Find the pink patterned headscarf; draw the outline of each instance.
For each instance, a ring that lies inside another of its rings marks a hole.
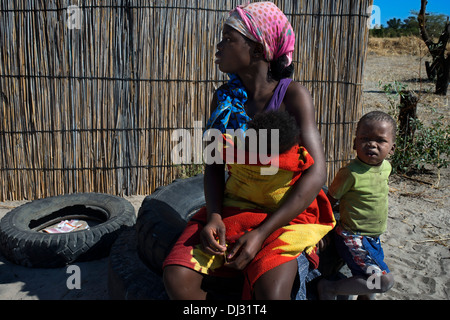
[[[256,2],[249,4],[239,6],[232,10],[225,24],[229,25],[251,40],[260,43],[264,46],[264,52],[266,60],[271,61],[275,60],[285,54],[288,59],[286,66],[290,65],[292,61],[292,53],[294,49],[295,40],[295,36],[291,25],[281,10],[273,2]]]

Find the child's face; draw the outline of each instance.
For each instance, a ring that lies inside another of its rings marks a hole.
[[[222,39],[217,46],[218,50],[215,55],[216,56],[215,63],[219,65],[220,70],[225,73],[236,73],[251,63],[251,54],[252,47],[238,31],[227,25],[224,25],[222,35]]]
[[[395,147],[395,142],[393,136],[392,128],[391,124],[385,121],[366,121],[361,123],[359,129],[357,130],[356,137],[354,141],[354,150],[356,150],[358,158],[363,162],[370,165],[380,165],[388,154],[392,154]]]

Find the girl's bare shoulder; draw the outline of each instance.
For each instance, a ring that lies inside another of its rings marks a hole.
[[[286,93],[286,98],[291,98],[306,97],[310,97],[311,95],[308,89],[297,81],[291,81],[291,82],[288,87]]]
[[[289,85],[286,92],[284,100],[285,105],[287,110],[301,109],[313,107],[311,94],[307,88],[298,82],[292,81]]]

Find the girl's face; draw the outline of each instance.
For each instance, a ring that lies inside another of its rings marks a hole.
[[[387,156],[389,154],[393,153],[395,146],[395,142],[393,136],[392,128],[391,124],[385,121],[367,121],[360,124],[360,127],[358,128],[354,142],[354,150],[356,150],[358,158],[363,162],[370,165],[380,165]]]
[[[237,73],[250,65],[252,48],[250,41],[248,40],[237,31],[228,25],[224,25],[222,33],[222,40],[218,43],[217,48],[215,63],[218,64],[220,70],[225,73]]]

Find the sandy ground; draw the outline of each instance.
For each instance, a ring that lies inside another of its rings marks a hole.
[[[433,186],[437,180],[436,171],[429,174],[410,177],[393,176],[391,180],[389,200],[390,208],[387,232],[382,237],[387,263],[395,276],[396,282],[393,288],[386,294],[378,295],[377,299],[389,299],[394,300],[417,299],[448,300],[450,296],[450,227],[449,198],[450,170],[446,169],[441,172],[441,179],[438,186]],[[107,280],[108,258],[90,262],[77,263],[81,271],[81,289],[68,289],[66,283],[71,274],[67,273],[67,268],[51,269],[31,269],[9,263],[0,253],[0,300],[108,300]],[[380,80],[384,84],[397,80],[406,84],[421,95],[421,103],[418,112],[419,117],[428,120],[441,114],[448,118],[449,113],[448,98],[432,94],[433,85],[424,80],[427,76],[421,67],[423,60],[414,56],[387,56],[369,55],[366,65],[364,84],[364,112],[376,109],[387,109],[387,100],[378,85]],[[17,201],[0,203],[0,217],[25,202]],[[145,196],[132,196],[127,198],[134,206],[137,212]],[[433,114],[426,105],[433,105],[437,111]]]
[[[449,300],[450,293],[450,169],[441,169],[441,178],[437,186],[438,177],[436,170],[429,173],[410,177],[395,175],[391,177],[389,199],[390,207],[387,232],[381,237],[386,258],[386,262],[395,276],[396,283],[390,291],[376,298],[381,299],[416,299]],[[364,113],[377,109],[389,111],[388,100],[379,85],[380,80],[383,86],[396,80],[407,86],[407,90],[412,90],[419,98],[417,117],[425,123],[429,123],[440,116],[444,116],[444,120],[448,125],[450,110],[447,96],[438,96],[434,94],[434,83],[428,82],[423,62],[430,58],[417,56],[393,55],[382,56],[376,55],[368,55],[364,76]]]

